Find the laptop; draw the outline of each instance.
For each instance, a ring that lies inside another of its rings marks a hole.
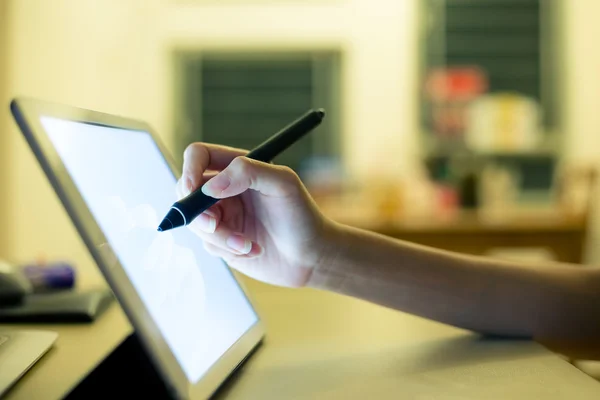
[[[56,332],[44,330],[22,330],[0,330],[0,397],[3,397],[25,373],[26,373],[53,347],[58,335]]]
[[[212,396],[222,384],[254,351],[264,338],[263,324],[247,291],[223,260],[207,253],[197,237],[187,228],[157,233],[159,220],[177,198],[175,189],[181,166],[177,165],[151,127],[145,122],[123,117],[30,98],[16,98],[11,103],[11,110],[19,127],[75,226],[129,320],[145,353],[173,398],[206,398]]]

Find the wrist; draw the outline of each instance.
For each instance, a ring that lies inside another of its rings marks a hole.
[[[323,231],[321,237],[320,254],[313,266],[311,273],[305,285],[307,288],[322,289],[329,289],[336,286],[341,278],[339,267],[343,262],[343,256],[347,251],[349,244],[347,227],[332,220],[326,220],[323,226]]]

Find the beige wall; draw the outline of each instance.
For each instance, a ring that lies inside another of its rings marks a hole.
[[[217,47],[248,48],[342,48],[344,60],[342,83],[344,88],[342,109],[344,115],[343,126],[346,164],[351,173],[358,178],[366,178],[373,173],[395,175],[408,173],[413,166],[416,147],[416,116],[417,0],[380,0],[376,1],[346,0],[307,4],[303,2],[266,2],[242,7],[240,1],[227,6],[216,6],[217,2],[206,2],[211,6],[170,8],[163,21],[166,40],[178,47],[207,48]],[[380,164],[372,163],[376,153]]]
[[[242,47],[246,48],[341,47],[345,53],[343,123],[348,167],[360,178],[371,174],[373,153],[382,161],[377,167],[385,173],[394,174],[407,171],[414,146],[415,118],[414,90],[416,21],[414,1],[379,0],[377,8],[367,1],[353,0],[315,5],[260,3],[253,7],[236,5],[175,6],[177,2],[157,0],[7,0],[10,5],[10,46],[7,76],[9,96],[26,95],[144,119],[150,122],[168,141],[170,137],[173,75],[170,56],[173,48]],[[12,240],[6,255],[18,261],[32,259],[43,253],[50,258],[66,258],[80,265],[83,278],[98,276],[90,258],[26,144],[11,120],[4,127],[8,127],[9,141],[0,152],[13,155],[7,189],[12,206],[6,208]]]
[[[6,128],[7,124],[7,78],[6,69],[8,65],[8,47],[8,34],[9,30],[8,21],[8,2],[0,1],[0,221],[5,221],[8,217],[10,207],[9,182],[10,177],[8,170],[10,163],[10,153],[6,150],[9,148],[7,130]],[[0,259],[6,256],[8,250],[11,246],[11,235],[3,228],[0,232]]]
[[[8,43],[3,60],[7,70],[0,74],[0,97],[2,81],[8,83],[6,94],[34,96],[147,120],[162,134],[170,148],[173,74],[170,56],[173,48],[282,48],[335,47],[344,50],[344,88],[342,108],[346,164],[357,178],[366,178],[374,172],[398,175],[412,171],[417,151],[416,118],[417,0],[338,1],[306,6],[301,3],[275,4],[266,2],[255,5],[219,5],[213,1],[201,6],[184,6],[165,0],[1,0],[10,24],[0,24]],[[0,241],[0,254],[18,260],[28,260],[44,253],[51,258],[65,257],[82,266],[83,277],[95,277],[97,273],[75,231],[29,150],[4,108],[0,113],[0,165],[11,165],[0,170],[0,217],[7,218],[8,224]],[[566,125],[566,156],[571,159],[599,160],[600,144],[600,49],[595,48],[593,39],[600,37],[600,27],[595,20],[600,4],[594,0],[568,2],[565,12],[567,54],[564,59],[567,80],[565,85]],[[375,153],[379,164],[371,162]]]
[[[144,119],[167,132],[156,109],[162,107],[155,69],[158,64],[153,57],[154,39],[153,22],[154,10],[149,1],[135,0],[105,0],[101,2],[88,0],[10,0],[9,16],[11,23],[9,39],[8,70],[8,93],[12,96],[31,96]],[[2,149],[2,156],[11,155],[8,185],[6,189],[12,206],[6,210],[9,224],[4,230],[14,239],[6,251],[9,258],[21,262],[44,256],[50,259],[64,258],[80,266],[83,280],[98,276],[90,258],[42,172],[11,118],[2,128],[8,133],[8,141]]]
[[[600,26],[596,17],[600,12],[600,2],[595,0],[565,1],[564,12],[566,52],[563,57],[566,74],[565,91],[562,103],[565,107],[565,135],[566,141],[565,158],[567,162],[584,163],[592,163],[600,172],[600,48],[597,43],[600,36]],[[593,222],[591,228],[591,236],[587,248],[587,263],[600,265],[600,191],[597,190]]]
[[[600,25],[595,17],[600,11],[600,2],[593,0],[570,1],[564,10],[566,41],[567,45],[566,52],[563,59],[567,70],[567,78],[565,96],[563,103],[566,107],[566,127],[567,147],[566,156],[575,161],[588,161],[595,162],[600,161],[600,49],[597,43],[600,36]]]

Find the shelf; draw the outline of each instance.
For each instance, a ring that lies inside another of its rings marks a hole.
[[[501,149],[489,151],[479,151],[468,148],[465,144],[458,140],[455,141],[451,140],[446,141],[435,138],[429,133],[422,133],[421,138],[422,142],[423,156],[428,159],[435,158],[479,158],[502,157],[530,157],[534,158],[545,157],[558,157],[560,153],[558,142],[554,136],[548,136],[542,144],[535,149],[513,150],[507,150]]]

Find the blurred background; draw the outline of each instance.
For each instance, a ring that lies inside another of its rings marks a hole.
[[[0,222],[0,257],[20,263],[43,259],[64,259],[77,265],[82,280],[97,278],[97,270],[7,110],[13,96],[31,96],[149,121],[178,161],[189,142],[204,141],[250,148],[313,106],[327,109],[325,124],[276,160],[295,169],[328,215],[338,220],[407,240],[463,252],[513,258],[556,260],[591,265],[600,262],[598,243],[600,199],[596,199],[595,171],[600,165],[600,48],[593,43],[600,35],[597,0],[115,0],[0,0]]]

